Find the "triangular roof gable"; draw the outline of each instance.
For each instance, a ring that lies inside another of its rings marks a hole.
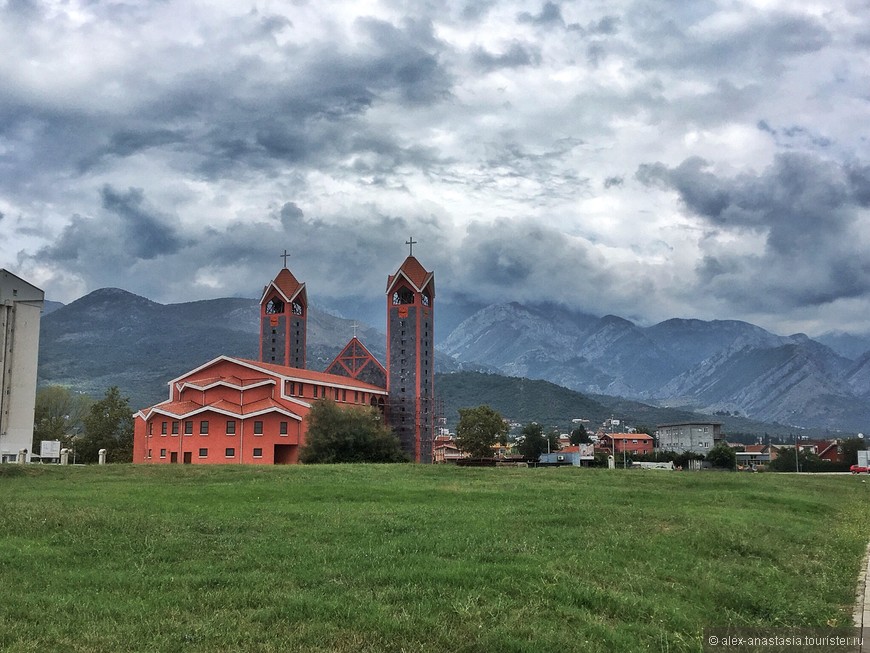
[[[324,370],[325,373],[332,374],[336,366],[340,366],[352,378],[357,379],[359,375],[367,365],[375,365],[386,376],[386,370],[357,337],[353,336],[349,342],[342,351]]]
[[[283,298],[286,303],[290,303],[301,294],[302,302],[307,305],[307,296],[305,290],[305,284],[298,281],[288,268],[283,268],[272,282],[265,287],[260,301],[261,305],[265,300],[271,289],[273,289]]]
[[[225,357],[234,362],[244,365],[249,368],[275,374],[283,380],[293,380],[325,384],[350,390],[358,390],[373,393],[386,395],[387,393],[385,389],[357,379],[305,369],[245,359],[232,359]]]
[[[397,271],[395,275],[389,275],[386,293],[390,293],[400,277],[404,278],[417,292],[422,292],[428,285],[430,289],[430,294],[434,296],[434,272],[427,272],[415,257],[409,255]]]

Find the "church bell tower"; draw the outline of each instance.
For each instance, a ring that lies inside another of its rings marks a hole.
[[[389,405],[388,421],[398,436],[403,448],[417,463],[431,463],[434,431],[434,273],[426,270],[413,255],[414,240],[405,241],[410,247],[410,253],[394,275],[389,276],[386,290],[387,306],[387,358]]]
[[[305,284],[298,281],[286,266],[286,259],[288,255],[285,249],[283,268],[272,282],[265,287],[260,303],[260,348],[259,361],[267,363],[271,363],[303,369],[306,367],[307,300]]]

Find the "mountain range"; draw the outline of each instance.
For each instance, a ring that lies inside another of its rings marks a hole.
[[[861,338],[832,333],[828,344],[803,335],[779,336],[746,322],[673,319],[645,328],[617,316],[597,317],[551,305],[529,306],[513,303],[488,306],[470,315],[441,341],[436,357],[436,370],[444,397],[459,397],[450,384],[461,384],[467,397],[472,377],[451,374],[465,369],[542,380],[594,397],[600,406],[614,405],[617,396],[657,407],[671,407],[676,422],[694,411],[735,419],[739,417],[791,426],[850,431],[865,430],[870,418],[870,352],[861,352]],[[65,385],[98,397],[111,385],[118,385],[136,408],[167,398],[167,381],[221,354],[250,358],[258,357],[258,300],[230,298],[164,305],[119,289],[100,289],[65,306],[52,302],[44,313],[41,326],[39,383]],[[378,330],[312,307],[309,311],[308,360],[311,369],[324,369],[355,332],[378,359],[385,359],[385,336]],[[656,412],[656,420],[667,419],[667,413]],[[549,386],[536,386],[543,394]]]
[[[586,393],[619,396],[664,406],[680,407],[710,414],[738,414],[758,420],[796,426],[840,430],[865,430],[870,422],[870,351],[850,358],[830,346],[801,334],[779,336],[746,322],[727,320],[706,321],[674,318],[646,328],[614,315],[597,317],[554,306],[530,306],[508,303],[486,307],[467,318],[442,343],[442,350],[462,363],[485,363],[499,373],[549,381]],[[832,343],[844,342],[841,336],[831,335]],[[847,341],[854,352],[859,339]]]

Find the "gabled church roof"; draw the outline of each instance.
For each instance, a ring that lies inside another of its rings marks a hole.
[[[367,367],[376,369],[386,379],[386,370],[356,336],[353,336],[349,342],[339,355],[326,367],[325,373],[346,376],[359,380],[361,375]]]
[[[263,294],[261,298],[261,303],[265,300],[270,288],[275,288],[283,297],[286,302],[291,302],[298,294],[303,293],[303,299],[305,296],[305,284],[298,281],[289,269],[283,268],[272,282],[264,288]]]
[[[412,256],[408,256],[398,270],[395,275],[388,275],[387,294],[391,291],[398,278],[403,277],[412,285],[417,292],[422,292],[431,281],[434,275],[432,272],[428,272],[416,258]]]

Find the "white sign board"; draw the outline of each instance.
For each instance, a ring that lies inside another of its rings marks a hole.
[[[579,444],[579,456],[581,460],[590,460],[594,459],[594,444]]]
[[[61,445],[60,441],[55,440],[51,441],[41,441],[40,457],[44,459],[60,458],[60,453]]]

